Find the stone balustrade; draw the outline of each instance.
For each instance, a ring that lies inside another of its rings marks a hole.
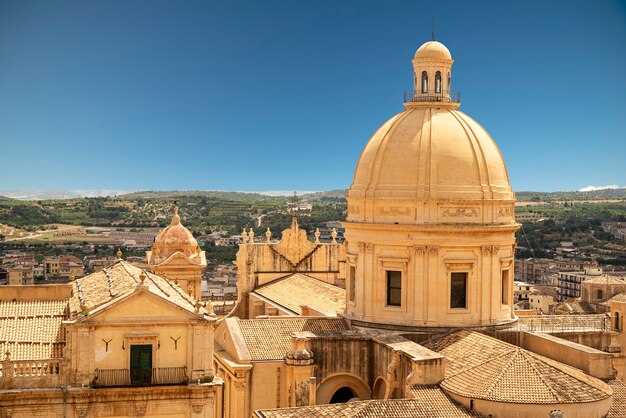
[[[0,363],[1,367],[0,372],[0,388],[5,389],[19,388],[50,387],[57,387],[63,384],[65,375],[64,371],[69,362],[65,359],[47,359],[25,360],[11,360],[9,355],[7,354],[4,360]]]

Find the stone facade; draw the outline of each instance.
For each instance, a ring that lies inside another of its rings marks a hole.
[[[67,286],[51,285],[33,286],[32,291],[18,294],[10,300],[12,288],[0,289],[0,311],[9,316],[0,316],[0,328],[7,330],[17,327],[24,328],[29,321],[35,327],[21,332],[28,332],[33,343],[25,343],[17,339],[2,343],[5,352],[0,375],[0,411],[7,417],[126,417],[143,416],[156,417],[215,418],[220,408],[215,402],[222,382],[214,376],[212,365],[215,316],[198,304],[173,283],[119,260],[102,271],[76,280]],[[24,318],[25,311],[30,311],[30,317]],[[41,346],[50,348],[43,353]]]
[[[250,295],[255,289],[291,274],[300,273],[338,287],[343,287],[345,283],[346,272],[345,268],[346,258],[344,245],[336,242],[322,243],[317,240],[313,243],[307,239],[306,232],[298,227],[297,218],[293,215],[290,229],[283,230],[281,240],[277,242],[271,241],[271,232],[266,233],[266,240],[262,242],[254,242],[254,235],[250,236],[244,231],[243,237],[244,241],[240,246],[236,259],[238,296],[239,303],[236,313],[240,318],[249,318],[254,317],[255,313],[275,315],[279,313],[276,309],[257,298],[250,299]]]

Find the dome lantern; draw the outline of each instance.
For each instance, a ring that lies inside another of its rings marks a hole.
[[[434,39],[423,44],[416,52],[412,61],[414,72],[414,80],[413,91],[405,93],[405,106],[411,107],[444,103],[451,107],[456,108],[459,106],[459,94],[451,91],[451,68],[454,61],[447,47]]]

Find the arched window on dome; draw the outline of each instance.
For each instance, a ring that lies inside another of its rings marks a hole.
[[[441,93],[441,72],[439,71],[437,71],[435,75],[435,93]]]
[[[428,91],[428,76],[426,71],[424,71],[422,72],[421,83],[421,92],[423,93],[427,93]]]
[[[450,72],[448,72],[447,77],[447,91],[448,95],[450,93],[451,83],[451,76]]]

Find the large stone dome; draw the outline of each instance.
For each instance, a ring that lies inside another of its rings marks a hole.
[[[431,199],[514,199],[504,161],[495,143],[484,129],[470,117],[455,109],[430,107],[413,107],[396,115],[382,125],[368,142],[357,164],[353,183],[350,188],[349,197],[358,198],[422,200]]]
[[[458,110],[461,96],[451,90],[452,60],[445,46],[431,41],[419,48],[412,62],[414,69],[413,90],[404,96],[406,109],[385,122],[373,135],[360,156],[347,197],[348,206],[345,232],[348,276],[346,280],[347,297],[345,317],[358,326],[411,330],[435,327],[444,330],[458,327],[481,328],[505,327],[514,322],[513,273],[515,234],[519,227],[514,218],[515,198],[501,153],[489,134],[475,121]]]
[[[418,101],[405,104],[407,109],[388,120],[376,131],[367,144],[357,164],[353,182],[348,192],[348,220],[358,222],[390,222],[402,224],[462,223],[512,223],[514,195],[503,158],[496,144],[483,127],[467,115],[457,110],[458,103],[446,102],[438,104]]]

